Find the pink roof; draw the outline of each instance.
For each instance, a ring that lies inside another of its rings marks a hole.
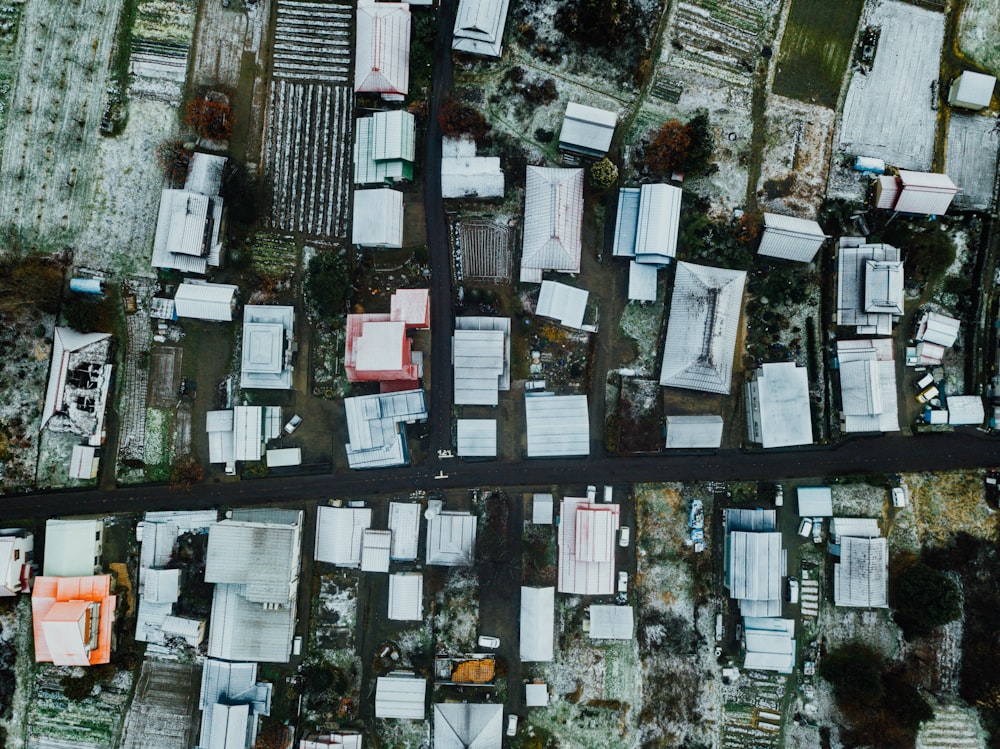
[[[559,592],[592,595],[609,595],[614,592],[615,580],[615,563],[614,544],[620,521],[620,506],[616,504],[592,504],[581,498],[564,498],[561,504],[558,534],[559,559],[558,570],[558,588]]]
[[[428,289],[399,289],[391,296],[391,309],[390,313],[392,321],[403,321],[408,329],[418,328],[425,329],[430,327],[430,315],[429,310],[430,302]]]
[[[304,739],[300,741],[299,749],[329,749],[329,747],[337,747],[340,749],[361,749],[362,745],[362,738],[361,734],[348,734],[338,733],[323,736],[319,736],[312,739]]]
[[[396,380],[414,382],[419,379],[418,366],[412,362],[411,351],[412,343],[405,334],[405,325],[393,323],[389,314],[352,314],[347,316],[347,332],[345,352],[345,369],[348,380],[352,382]]]
[[[875,338],[873,339],[861,339],[837,340],[837,346],[838,352],[843,351],[874,349],[877,361],[894,361],[893,343],[893,339],[889,338]]]
[[[110,594],[111,575],[96,576],[59,578],[43,576],[36,578],[32,599],[32,612],[36,661],[68,666],[86,666],[110,662],[112,627],[117,598]],[[94,625],[98,628],[97,647],[88,652],[87,634]],[[87,621],[92,603],[100,604],[96,621]]]
[[[900,183],[897,177],[892,175],[880,175],[877,180],[877,199],[876,208],[885,209],[893,209],[900,190]]]
[[[408,3],[358,3],[354,92],[368,92],[403,95],[408,93],[410,44],[410,12]]]

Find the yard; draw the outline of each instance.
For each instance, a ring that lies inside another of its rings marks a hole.
[[[958,46],[969,58],[974,63],[983,67],[986,72],[995,75],[1000,74],[1000,32],[995,21],[1000,14],[1000,0],[965,0],[960,7],[960,16],[958,26]]]

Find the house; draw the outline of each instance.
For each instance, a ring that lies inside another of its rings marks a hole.
[[[354,87],[355,93],[380,93],[385,100],[401,102],[408,92],[409,76],[411,22],[409,5],[405,3],[382,2],[376,3],[365,0],[359,0],[357,7],[356,43]]]
[[[739,326],[746,272],[703,266],[682,262],[677,267],[660,378],[660,385],[725,394],[731,390],[732,366]]]
[[[392,544],[390,550],[391,559],[399,561],[412,561],[417,559],[418,553],[419,530],[421,511],[421,505],[414,503],[390,502],[389,506],[388,527],[392,534]]]
[[[536,307],[536,315],[556,319],[562,326],[578,330],[582,329],[589,293],[588,291],[553,281],[544,280],[541,284],[538,301]]]
[[[294,308],[290,306],[264,305],[245,305],[242,344],[241,373],[241,387],[245,389],[292,389],[292,357],[297,345],[294,339]]]
[[[832,517],[833,513],[832,494],[830,487],[800,487],[796,490],[797,494],[799,517]]]
[[[551,587],[538,588],[521,586],[520,631],[520,658],[522,662],[548,662],[553,661],[555,616],[554,609],[554,599],[555,589]]]
[[[455,51],[491,57],[500,57],[502,52],[503,33],[510,0],[460,0],[455,22],[452,46]]]
[[[787,564],[786,555],[781,546],[781,534],[777,530],[776,511],[731,509],[725,512],[726,539],[725,544],[725,585],[732,597],[738,600],[742,617],[768,617],[777,616],[781,614],[782,592],[781,579],[784,575]]]
[[[395,322],[403,322],[407,330],[426,329],[430,328],[430,304],[429,289],[425,288],[415,289],[397,289],[390,297],[390,319]]]
[[[657,268],[670,264],[676,256],[682,194],[682,189],[666,184],[647,184],[637,188],[620,188],[613,246],[613,256],[629,258],[641,265],[650,265]]]
[[[238,287],[232,284],[200,283],[185,281],[178,286],[174,299],[176,316],[209,321],[232,321],[236,294]]]
[[[300,740],[298,749],[348,749],[362,749],[362,735],[358,733],[354,733],[336,732],[338,733],[328,734]]]
[[[458,419],[456,436],[457,450],[457,456],[465,458],[485,458],[497,456],[497,419]]]
[[[895,363],[893,359],[893,348],[891,339],[863,339],[837,342],[837,357],[839,368],[842,408],[841,427],[845,432],[886,432],[899,430]]]
[[[793,362],[765,363],[753,373],[753,377],[745,386],[748,438],[750,442],[761,444],[765,448],[785,447],[811,444],[813,439],[810,395],[807,370]]]
[[[525,205],[520,278],[521,282],[540,283],[545,269],[574,274],[580,271],[582,240],[583,192],[584,173],[582,169],[568,169],[527,166],[526,174]]]
[[[453,339],[454,402],[461,405],[498,405],[498,391],[510,391],[511,318],[469,316],[455,318],[455,331]]]
[[[390,561],[391,532],[387,530],[364,529],[362,533],[361,556],[360,570],[374,572],[388,572]]]
[[[153,268],[174,269],[184,272],[204,274],[209,266],[216,267],[220,265],[221,249],[220,229],[223,210],[223,201],[221,197],[201,194],[186,190],[166,188],[162,191],[153,247],[151,264]]]
[[[359,185],[396,182],[412,180],[415,155],[415,117],[405,110],[377,111],[370,117],[355,119],[355,140],[353,153],[354,167],[354,184]]]
[[[551,493],[536,493],[532,495],[532,524],[552,525],[553,520],[553,497]]]
[[[300,510],[243,509],[232,511],[232,517],[210,527],[205,570],[205,582],[215,584],[208,649],[208,657],[240,661],[288,662],[294,633],[299,575],[303,514]]]
[[[347,315],[347,323],[344,366],[348,380],[352,382],[382,382],[382,392],[413,388],[422,375],[422,355],[412,352],[412,343],[406,332],[430,327],[429,289],[399,289],[391,296],[389,313],[368,313]]]
[[[942,215],[946,214],[952,200],[959,189],[947,175],[927,172],[916,172],[900,170],[897,175],[881,175],[876,179],[874,200],[876,208],[893,210],[897,212],[930,215]]]
[[[427,518],[427,531],[425,561],[426,565],[451,566],[472,566],[475,558],[475,547],[477,528],[477,517],[468,512],[440,511]]]
[[[527,453],[529,458],[587,456],[590,451],[589,418],[587,395],[556,396],[551,394],[526,393],[525,398]]]
[[[953,107],[975,110],[979,110],[989,107],[991,103],[996,82],[996,77],[972,71],[963,71],[953,81],[949,92],[948,103]]]
[[[406,671],[394,671],[385,676],[377,677],[375,700],[375,717],[386,718],[410,720],[424,720],[427,689],[427,680]]]
[[[43,560],[43,575],[53,577],[85,577],[93,575],[100,570],[103,545],[104,522],[102,518],[66,519],[50,519],[46,521]]]
[[[36,662],[49,662],[59,666],[86,666],[110,663],[113,629],[117,597],[111,594],[111,575],[53,577],[44,575],[35,579],[31,602]]]
[[[838,267],[837,326],[856,326],[856,332],[861,335],[890,335],[894,324],[903,313],[903,263],[898,249],[890,245],[865,243],[862,238],[844,237],[840,240]]]
[[[86,445],[96,447],[103,445],[106,435],[104,425],[105,414],[113,370],[112,359],[113,338],[108,333],[80,333],[69,328],[56,326],[54,330],[50,369],[41,419],[41,428],[59,432],[70,432],[86,439]]]
[[[720,447],[723,433],[723,418],[719,415],[666,415],[665,420],[665,435],[666,439],[665,448],[670,449],[688,449],[693,448],[714,449]]]
[[[559,149],[564,152],[589,159],[601,159],[606,155],[610,147],[617,121],[617,113],[573,102],[568,102],[559,136]]]
[[[949,417],[949,425],[971,425],[980,426],[984,424],[985,418],[985,410],[982,397],[975,395],[949,395],[946,400]]]
[[[198,749],[248,749],[256,743],[259,717],[270,715],[273,685],[269,683],[258,681],[257,664],[252,662],[232,662],[210,658],[204,662],[199,700],[199,707],[202,712],[201,728]]]
[[[592,503],[582,498],[565,497],[561,503],[558,530],[558,590],[562,593],[589,595],[613,595],[615,586],[616,538],[620,523],[620,508],[618,504]]]
[[[760,255],[808,263],[812,262],[820,248],[829,236],[825,234],[817,222],[796,217],[764,212],[764,229],[758,251]]]
[[[926,342],[940,346],[944,348],[949,348],[954,345],[958,337],[960,326],[960,320],[932,311],[925,311],[918,322],[914,340]]]
[[[434,749],[499,749],[502,742],[504,705],[498,703],[482,704],[464,703],[442,703],[434,705]]]
[[[319,505],[317,515],[314,554],[314,560],[344,567],[358,568],[361,563],[362,533],[371,526],[372,509],[367,507],[339,507]]]
[[[197,744],[198,736],[196,717],[198,707],[197,698],[201,677],[201,665],[180,663],[148,658],[143,661],[136,685],[134,696],[125,718],[120,746],[123,749],[189,749]]]
[[[8,529],[0,532],[0,568],[0,597],[10,597],[30,590],[33,573],[34,549],[33,534],[21,529]]]
[[[743,625],[745,657],[744,670],[772,671],[788,675],[794,671],[796,645],[794,636],[795,622],[791,619],[782,619],[775,617],[754,617],[744,615]]]
[[[604,640],[632,640],[634,636],[634,611],[632,606],[608,605],[590,605],[589,610],[589,638]]]
[[[235,475],[235,461],[260,461],[263,453],[263,443],[279,436],[282,422],[282,410],[280,406],[236,406],[231,409],[206,412],[206,429],[209,439],[209,462],[213,464],[225,464],[227,475]]]
[[[423,574],[418,572],[406,572],[389,575],[388,610],[387,616],[389,620],[404,621],[423,621]]]
[[[505,189],[505,177],[499,157],[476,156],[476,144],[470,135],[459,138],[444,137],[442,147],[441,170],[441,189],[443,198],[503,198]]]
[[[344,403],[348,426],[348,442],[345,446],[350,467],[359,469],[389,467],[409,464],[409,453],[402,425],[426,421],[428,414],[423,390],[415,389],[396,392],[345,398]]]
[[[361,247],[402,248],[403,240],[403,220],[404,216],[403,197],[401,192],[386,187],[382,188],[355,190],[352,217],[352,243]]]
[[[887,608],[888,550],[888,542],[885,537],[865,538],[846,536],[840,538],[840,561],[834,564],[834,602],[836,606],[868,608]]]

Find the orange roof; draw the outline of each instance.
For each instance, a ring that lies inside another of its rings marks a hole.
[[[459,683],[488,683],[494,678],[495,664],[493,659],[476,659],[461,662],[454,669],[452,675],[452,681]]]
[[[33,627],[37,662],[51,662],[57,665],[86,666],[110,662],[112,630],[117,597],[110,594],[111,579],[109,575],[95,576],[62,578],[41,576],[36,578],[32,598]],[[96,625],[98,633],[96,648],[89,649],[89,634]],[[98,603],[99,607],[94,621],[90,620],[92,603]]]

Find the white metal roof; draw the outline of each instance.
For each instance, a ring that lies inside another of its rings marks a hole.
[[[368,321],[363,324],[362,333],[355,341],[354,345],[356,368],[363,371],[395,371],[403,368],[403,346],[402,342],[406,335],[406,324],[401,321]]]
[[[971,109],[982,109],[990,106],[993,93],[996,83],[996,77],[972,71],[963,71],[956,79],[952,85],[949,97],[949,103],[953,106],[959,106]]]
[[[290,306],[272,305],[245,305],[242,344],[241,371],[241,386],[245,388],[274,389],[292,389],[292,369],[286,354],[294,333],[294,308]]]
[[[443,198],[462,198],[475,197],[486,198],[503,197],[505,188],[505,177],[499,157],[481,156],[472,155],[461,157],[442,157],[441,162],[441,189]]]
[[[881,263],[893,263],[901,260],[899,250],[891,245],[883,244],[869,244],[857,238],[841,238],[838,256],[838,269],[837,324],[843,326],[856,326],[856,331],[860,334],[890,335],[896,316],[891,309],[866,311],[865,289],[868,261],[872,260]]]
[[[164,189],[162,192],[154,240],[151,266],[157,268],[171,268],[186,272],[204,274],[209,265],[218,266],[221,244],[219,239],[223,202],[220,197],[204,195],[184,190]]]
[[[744,665],[745,670],[775,671],[779,673],[792,673],[795,663],[794,620],[771,617],[756,617],[743,615],[744,635],[746,654]]]
[[[43,576],[66,577],[93,576],[97,562],[96,558],[101,552],[104,523],[100,518],[87,518],[83,519],[50,519],[46,521],[43,561]]]
[[[371,572],[388,572],[390,561],[391,531],[385,530],[364,529],[362,533],[361,556],[361,570]]]
[[[886,339],[840,341],[836,342],[845,430],[849,432],[860,432],[897,431],[899,427],[895,364],[892,359],[891,341]],[[880,345],[879,340],[886,340],[889,346]]]
[[[354,87],[355,92],[370,92],[395,95],[408,93],[410,53],[410,12],[408,3],[359,3],[357,9],[356,47]]]
[[[901,186],[894,208],[900,212],[936,215],[946,214],[954,196],[958,189],[947,175],[928,172],[915,172],[900,170],[898,176]]]
[[[344,404],[348,427],[349,442],[345,445],[350,467],[355,468],[372,468],[405,465],[409,458],[402,424],[426,420],[427,414],[424,390],[419,389],[345,398]]]
[[[580,269],[583,204],[583,169],[570,169],[527,166],[526,173],[525,205],[521,267],[521,281],[526,282],[540,282],[542,270],[552,270],[578,274]]]
[[[180,592],[180,569],[163,570],[159,569],[144,569],[141,574],[141,581],[139,594],[153,603],[174,603],[178,601]]]
[[[618,117],[617,113],[573,102],[568,102],[559,136],[559,147],[564,150],[580,153],[588,156],[601,157],[605,155],[610,147]]]
[[[395,560],[416,560],[418,553],[419,530],[421,509],[420,504],[412,503],[391,502],[389,506],[388,527],[392,533],[391,558]]]
[[[588,291],[557,282],[547,280],[542,282],[536,309],[536,315],[557,319],[564,326],[576,329],[581,329],[583,324],[589,292]]]
[[[390,575],[388,593],[388,619],[393,620],[416,621],[423,621],[423,574],[418,572],[404,572]]]
[[[954,318],[932,311],[926,311],[919,320],[915,337],[916,341],[925,341],[945,347],[953,346],[959,333],[960,321]]]
[[[439,512],[433,517],[427,520],[427,536],[425,561],[428,565],[451,566],[472,566],[475,556],[475,548],[477,528],[477,517],[467,512]]]
[[[362,532],[371,526],[372,509],[367,508],[332,507],[320,505],[318,509],[314,555],[315,560],[345,567],[359,567],[361,560]]]
[[[423,720],[425,716],[425,706],[427,687],[427,681],[408,672],[395,672],[377,678],[375,704],[375,715],[379,718],[390,718],[412,720]]]
[[[453,50],[486,56],[501,57],[504,28],[509,4],[509,0],[460,0],[455,23],[453,39]]]
[[[759,443],[765,448],[782,447],[811,444],[813,439],[808,376],[806,368],[798,366],[793,362],[765,363],[755,372],[753,380],[747,384],[747,422],[750,441]]]
[[[589,415],[587,395],[549,396],[525,395],[527,453],[529,457],[588,456],[590,452]]]
[[[690,448],[720,448],[723,431],[723,418],[719,415],[667,415],[665,419],[666,427],[666,442],[665,447],[669,449]]]
[[[728,541],[727,584],[731,596],[740,600],[742,613],[746,616],[747,612],[743,607],[743,601],[780,601],[781,597],[782,557],[781,534],[777,532],[757,532],[731,531]]]
[[[224,284],[183,282],[179,285],[174,299],[177,316],[214,321],[231,321],[234,295],[238,289],[237,285]]]
[[[543,683],[527,683],[525,686],[525,705],[528,707],[544,707],[548,705],[549,701],[549,697],[547,685]]]
[[[228,519],[219,522],[210,527],[208,546],[205,561],[205,582],[239,585],[239,595],[252,602],[273,605],[285,605],[294,600],[298,581],[301,547],[301,511],[293,511],[294,522],[258,522]]]
[[[629,267],[628,287],[627,298],[631,301],[655,301],[657,296],[658,266],[651,264],[645,264],[630,260]]]
[[[290,447],[288,448],[273,448],[267,449],[265,454],[266,464],[269,468],[276,467],[300,466],[302,462],[301,448],[297,447]]]
[[[657,265],[667,265],[676,255],[682,193],[680,188],[665,184],[647,184],[641,186],[638,217],[634,250],[636,262]]]
[[[555,587],[536,588],[522,586],[520,597],[521,602],[520,615],[520,658],[522,662],[548,662],[553,660],[554,646],[554,630],[555,622],[554,603]]]
[[[834,602],[836,606],[874,608],[887,608],[888,550],[888,540],[884,538],[861,538],[848,536],[840,539],[840,562],[834,564]]]
[[[212,411],[207,413],[206,425],[209,441],[209,462],[215,464],[219,463],[228,464],[235,461],[235,437],[233,428],[234,422],[234,414],[232,410]]]
[[[660,385],[728,394],[731,387],[733,358],[738,334],[746,272],[729,270],[680,262],[677,267],[660,378]]]
[[[626,640],[632,640],[634,635],[634,612],[632,606],[607,605],[591,605],[589,609],[590,625],[589,639]]]
[[[855,518],[833,517],[830,521],[830,541],[837,545],[843,537],[878,538],[881,534],[878,524],[878,520],[873,518]]]
[[[262,456],[262,431],[263,409],[259,406],[237,406],[233,409],[234,415],[234,459],[241,461],[260,461]]]
[[[803,262],[811,262],[827,237],[817,222],[790,216],[770,213],[764,213],[765,229],[757,252],[762,255]]]
[[[551,525],[553,521],[553,495],[550,493],[534,493],[532,500],[532,524],[538,524]]]
[[[377,188],[375,189],[355,190],[354,195],[352,226],[352,243],[364,247],[375,247],[398,248],[402,247],[404,209],[403,204],[403,193],[389,188]]]
[[[496,406],[498,402],[498,392],[504,372],[509,370],[509,338],[503,329],[460,329],[456,328],[453,339],[453,350],[454,402],[461,405],[485,405]]]
[[[503,728],[503,705],[498,703],[480,704],[463,702],[434,704],[434,749],[501,749]]]
[[[72,451],[69,466],[69,478],[83,480],[90,480],[97,477],[99,459],[96,454],[96,447],[81,445],[74,445]]]
[[[865,265],[864,308],[865,313],[886,313],[899,317],[903,312],[903,261],[884,261],[868,260]]]
[[[615,231],[613,243],[613,256],[635,258],[635,242],[638,229],[640,198],[641,188],[620,188],[617,209]]]
[[[268,606],[248,601],[241,593],[243,584],[215,584],[210,621],[208,655],[213,658],[240,661],[271,662],[288,662],[290,657],[296,617],[296,601],[294,597],[284,606]]]
[[[461,457],[497,457],[497,419],[458,419],[457,424],[457,454]]]
[[[829,517],[833,515],[832,494],[830,487],[799,487],[797,491],[798,507],[800,517]]]
[[[455,318],[455,331],[503,331],[504,338],[503,370],[498,379],[498,387],[500,391],[508,391],[510,387],[511,327],[511,319],[507,317],[463,316]]]
[[[985,419],[985,411],[982,397],[974,395],[955,395],[947,397],[946,404],[949,414],[949,424],[956,425],[982,425]]]

